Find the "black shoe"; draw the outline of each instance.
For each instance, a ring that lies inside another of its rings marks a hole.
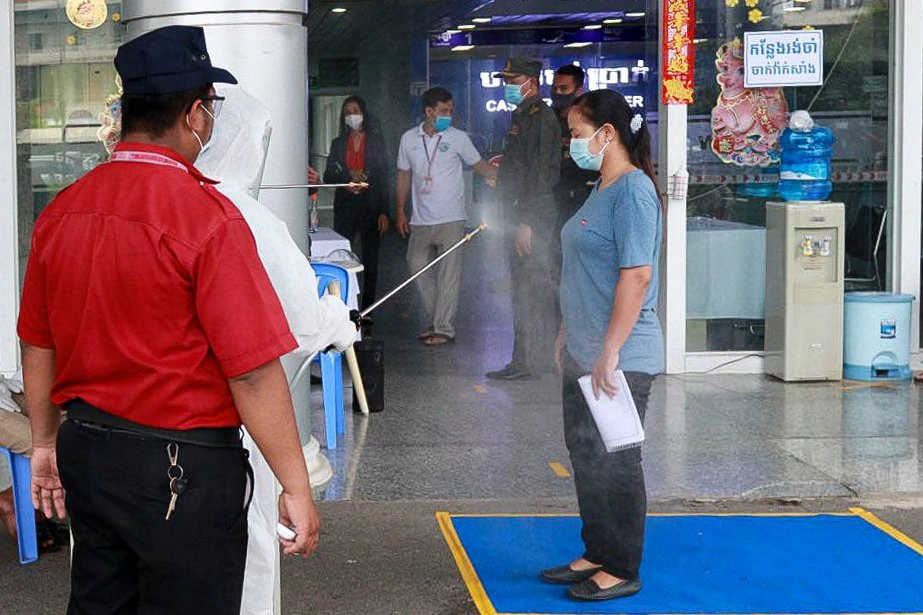
[[[502,369],[487,373],[486,378],[494,380],[505,380],[509,381],[520,380],[529,380],[535,378],[530,371],[511,364]]]
[[[506,379],[505,378],[508,374],[512,373],[518,370],[511,364],[507,364],[504,368],[495,371],[487,372],[485,376],[489,379],[496,380]]]
[[[567,593],[569,597],[574,600],[581,601],[601,601],[631,596],[640,592],[641,588],[641,583],[640,578],[624,581],[608,589],[603,589],[591,578],[570,587]]]
[[[565,565],[546,569],[541,571],[539,576],[542,581],[553,584],[571,584],[583,582],[595,574],[601,567],[596,567],[584,570],[574,570],[567,563]]]

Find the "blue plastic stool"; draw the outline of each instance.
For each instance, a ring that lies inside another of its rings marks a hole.
[[[345,408],[343,388],[342,355],[334,351],[320,352],[317,359],[321,367],[322,386],[324,401],[325,431],[328,451],[337,448],[337,435],[345,432]],[[349,276],[347,270],[339,266],[328,263],[310,263],[318,280],[318,291],[320,296],[324,295],[330,282],[335,280],[339,282],[341,296],[345,302],[349,292]]]
[[[12,478],[12,487],[16,522],[19,559],[21,564],[26,564],[34,562],[38,559],[38,548],[36,530],[35,512],[32,505],[31,494],[31,479],[30,460],[23,455],[15,454],[4,448],[0,448],[0,452],[7,457]]]

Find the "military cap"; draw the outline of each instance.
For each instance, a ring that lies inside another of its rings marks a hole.
[[[507,78],[522,75],[535,78],[539,77],[543,66],[541,62],[537,60],[520,56],[516,56],[509,59],[502,70],[493,74],[494,77],[502,77]]]

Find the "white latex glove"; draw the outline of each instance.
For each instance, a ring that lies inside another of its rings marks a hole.
[[[326,295],[319,299],[331,316],[328,326],[329,337],[330,343],[338,352],[342,352],[356,341],[357,331],[355,324],[349,319],[349,309],[342,300],[337,297],[330,295]]]

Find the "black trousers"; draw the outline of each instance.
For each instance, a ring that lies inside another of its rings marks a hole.
[[[558,282],[555,276],[555,244],[552,239],[552,231],[543,231],[533,227],[532,255],[517,256],[515,248],[515,230],[508,238],[508,259],[510,268],[514,334],[514,343],[511,364],[537,375],[551,372],[553,368],[553,350],[560,323],[558,300]]]
[[[244,448],[213,448],[179,443],[178,460],[189,486],[179,498],[170,520],[165,520],[169,497],[167,441],[131,435],[96,425],[68,420],[60,428],[57,443],[57,460],[74,538],[69,615],[188,614],[239,615],[247,548],[247,514],[251,472]]]
[[[346,238],[352,243],[358,233],[362,253],[361,257],[364,270],[362,274],[363,279],[360,297],[361,308],[363,309],[371,305],[375,300],[377,284],[380,235],[378,228],[378,213],[369,211],[366,207],[350,203],[345,203],[335,207],[334,212],[334,231]]]
[[[624,579],[635,579],[638,575],[642,557],[647,502],[640,447],[607,453],[577,380],[584,373],[569,354],[565,359],[562,396],[565,439],[573,468],[585,550],[583,557],[602,566],[605,572]],[[651,375],[626,371],[625,376],[640,417],[643,423],[653,379]]]

